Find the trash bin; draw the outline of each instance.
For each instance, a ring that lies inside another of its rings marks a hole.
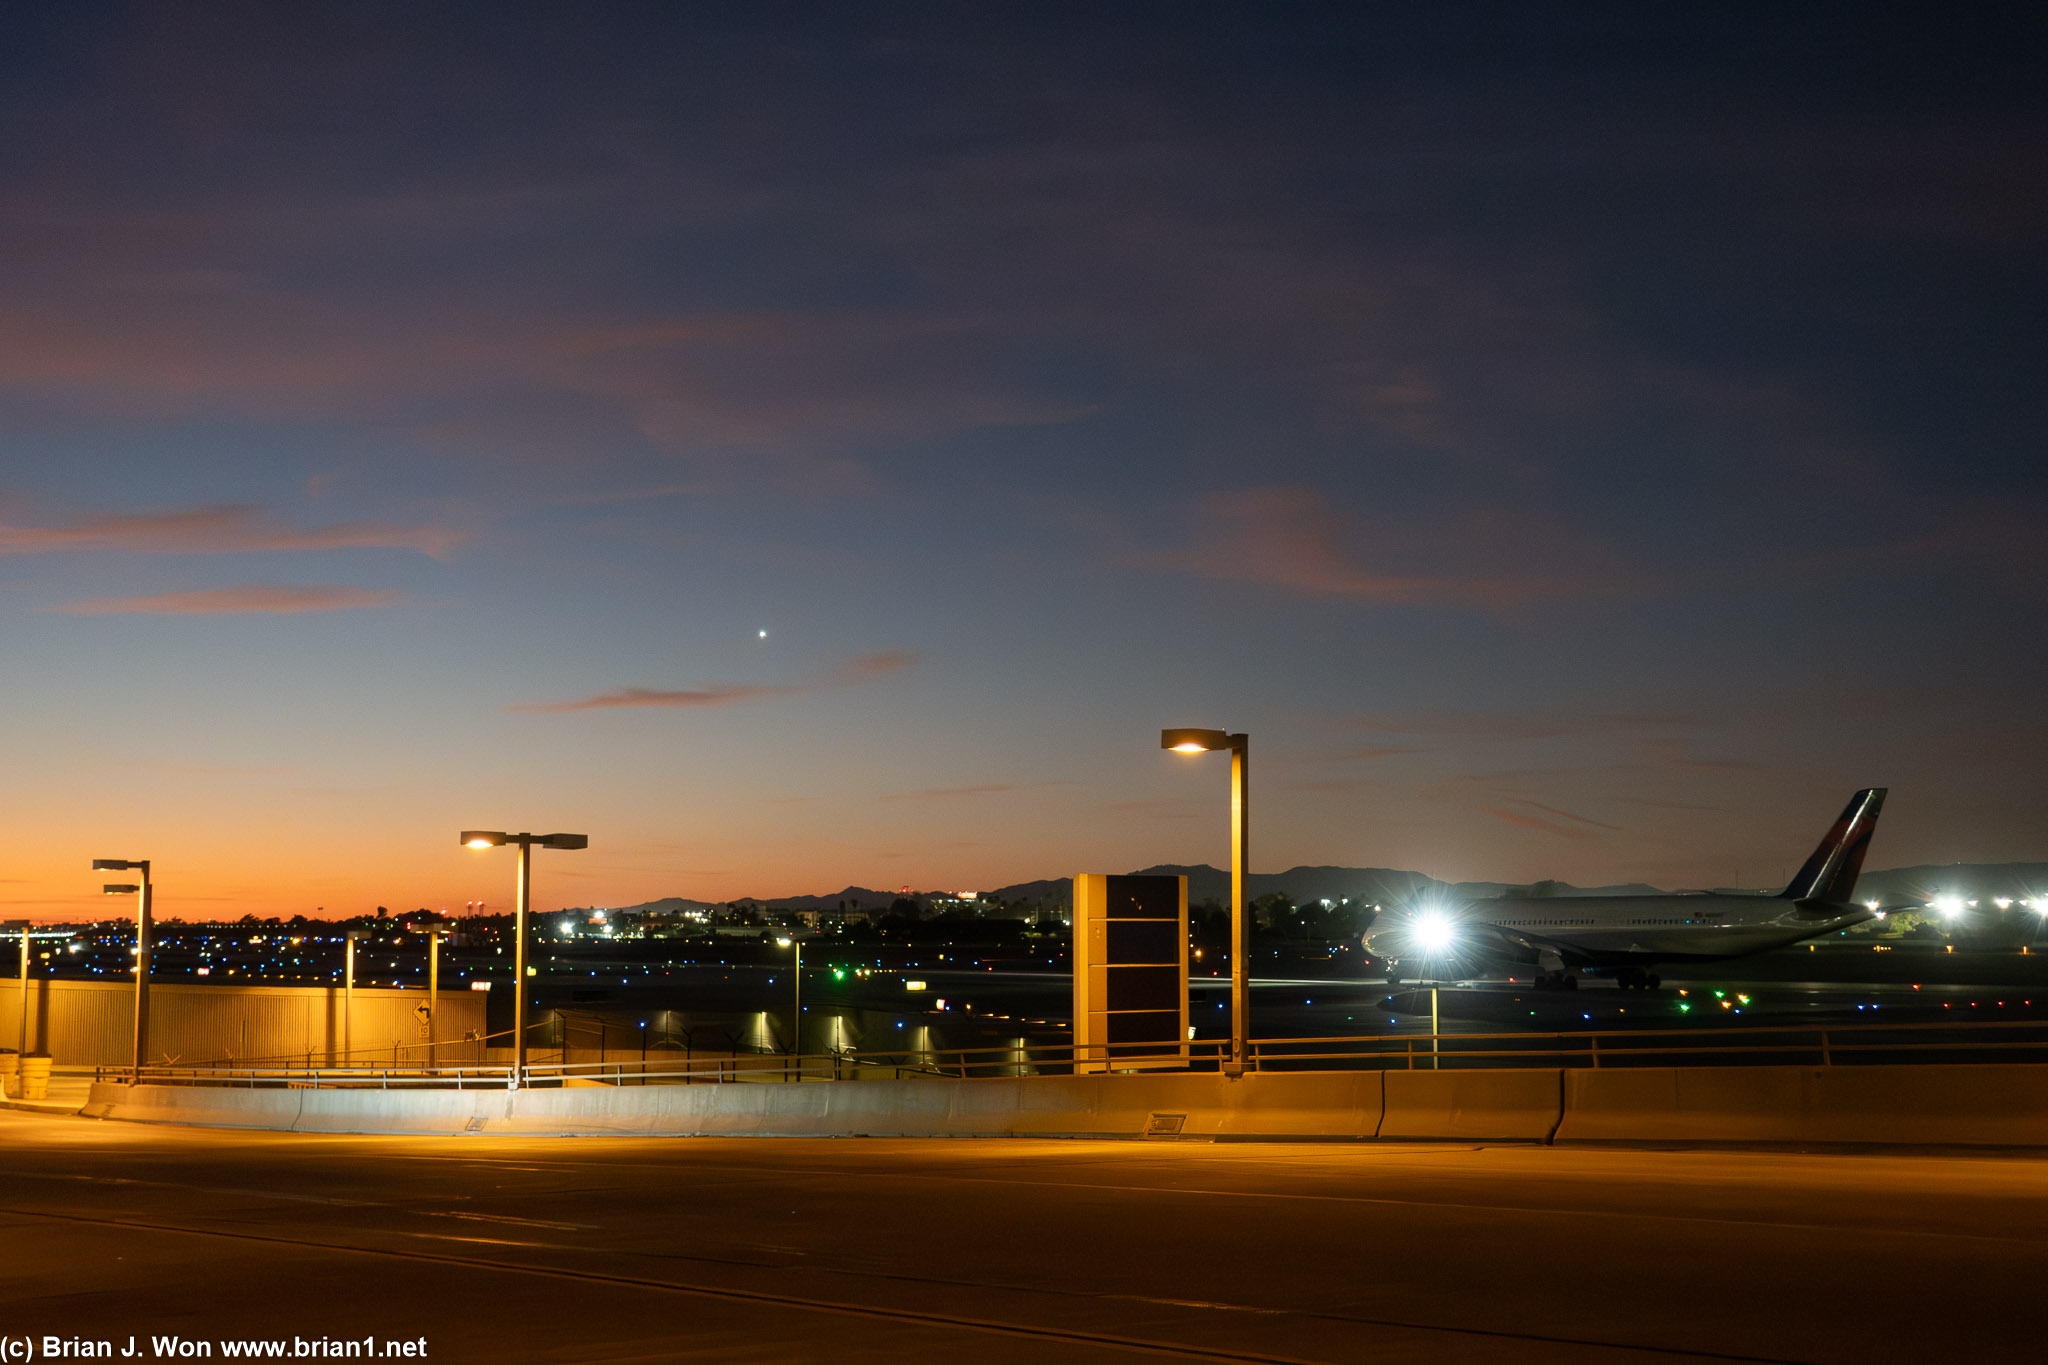
[[[19,1058],[21,1098],[25,1100],[47,1100],[53,1058],[47,1055],[29,1054]]]
[[[19,1059],[16,1053],[10,1052],[0,1053],[0,1097],[9,1098],[18,1098],[19,1081],[18,1076]]]

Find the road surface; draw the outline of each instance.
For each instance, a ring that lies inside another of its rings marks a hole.
[[[899,1140],[354,1138],[163,1128],[0,1112],[0,1340],[128,1346],[149,1361],[154,1336],[201,1342],[300,1342],[410,1345],[433,1361],[1573,1361],[2034,1361],[2045,1351],[2037,1288],[2048,1257],[2048,1163],[2035,1158],[1565,1149],[1527,1146]]]

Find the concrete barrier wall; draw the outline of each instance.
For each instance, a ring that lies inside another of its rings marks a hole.
[[[214,1087],[96,1085],[83,1112],[91,1117],[229,1127],[270,1127],[288,1131],[563,1135],[984,1136],[1140,1137],[1157,1128],[1159,1136],[1372,1138],[1380,1125],[1382,1094],[1379,1073],[1299,1073],[1227,1079],[1214,1075],[1035,1077],[981,1081],[933,1080],[845,1083],[607,1086],[520,1090],[241,1089]]]
[[[1559,1125],[1564,1097],[1560,1070],[1550,1069],[1469,1071],[1394,1071],[1385,1073],[1385,1109],[1378,1136],[1391,1139],[1512,1140],[1548,1141]]]
[[[1135,1138],[1516,1141],[2048,1146],[2048,1066],[1976,1066],[1277,1073],[1229,1079],[1211,1073],[1001,1079],[670,1085],[520,1090],[241,1089],[206,1087],[95,1085],[83,1114],[112,1119],[309,1132],[414,1134],[1100,1137]]]
[[[1727,1068],[1575,1070],[1566,1073],[1564,1116],[1556,1136],[1558,1141],[2048,1145],[2048,1068],[2028,1065],[1902,1066],[1898,1067],[1733,1067]]]
[[[397,1047],[402,1060],[415,1061],[425,1056],[424,1022],[417,1012],[428,999],[425,991],[367,987],[355,990],[351,1018],[339,986],[254,986],[151,982],[150,993],[150,1061],[191,1065],[252,1058],[286,1059],[330,1066],[340,1059],[346,1036],[360,1057],[384,1059]],[[132,982],[31,978],[28,984],[28,1050],[47,1052],[61,1065],[127,1065],[133,1061],[135,988]],[[479,1044],[457,1041],[484,1032],[484,993],[446,989],[440,993],[438,1037],[444,1061],[469,1061],[482,1051]],[[16,1045],[20,1004],[19,985],[0,978],[0,1047]]]

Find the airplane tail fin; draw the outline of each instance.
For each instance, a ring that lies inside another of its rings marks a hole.
[[[1782,894],[1783,898],[1797,901],[1812,900],[1844,904],[1850,899],[1888,789],[1876,788],[1859,791],[1853,796],[1833,827]]]

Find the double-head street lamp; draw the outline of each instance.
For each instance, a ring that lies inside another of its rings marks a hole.
[[[464,831],[461,835],[462,845],[477,849],[515,845],[519,849],[515,921],[514,1002],[514,1067],[511,1079],[512,1089],[521,1085],[526,1065],[526,951],[531,879],[531,853],[534,846],[562,850],[582,850],[588,847],[587,835],[561,833],[541,835],[526,833],[510,834],[500,831]]]
[[[1231,753],[1231,895],[1230,950],[1231,971],[1230,1002],[1231,1033],[1228,1057],[1223,1065],[1226,1074],[1240,1074],[1246,1062],[1249,1025],[1249,974],[1250,940],[1246,918],[1245,880],[1248,867],[1248,735],[1215,729],[1178,728],[1161,731],[1162,748],[1188,754],[1227,750]]]
[[[94,859],[91,866],[93,871],[133,871],[140,874],[139,883],[111,883],[103,885],[103,893],[111,895],[135,893],[139,895],[136,919],[136,991],[134,1013],[134,1048],[132,1081],[138,1084],[147,1053],[148,1035],[148,987],[151,963],[151,889],[150,860]]]

